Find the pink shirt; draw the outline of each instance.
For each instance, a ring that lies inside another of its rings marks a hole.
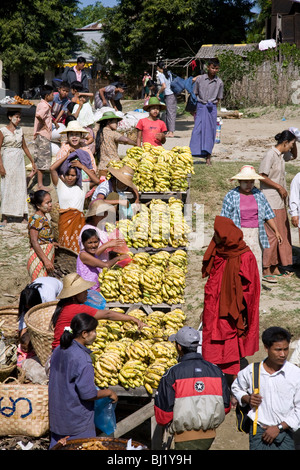
[[[37,106],[36,110],[34,123],[33,138],[35,139],[38,134],[45,137],[49,140],[51,139],[52,129],[52,123],[51,104],[43,99],[41,99]]]
[[[143,143],[147,142],[154,146],[162,146],[161,142],[154,137],[158,133],[166,132],[167,130],[166,124],[162,120],[158,119],[154,121],[151,120],[147,118],[144,118],[139,120],[137,125],[136,127],[137,129],[142,131],[142,141]]]
[[[77,70],[76,66],[74,66],[73,69],[76,75],[76,77],[77,81],[81,82],[81,78],[82,72],[81,70]]]
[[[241,223],[241,227],[250,228],[256,228],[259,226],[258,221],[258,208],[257,203],[254,196],[252,195],[248,195],[240,194],[240,205]]]

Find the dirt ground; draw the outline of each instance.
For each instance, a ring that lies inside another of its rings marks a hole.
[[[250,111],[244,113],[240,119],[223,119],[220,144],[216,144],[213,153],[212,164],[217,161],[258,162],[268,147],[274,144],[274,135],[291,126],[300,127],[300,110],[294,107],[283,109],[251,110],[252,117],[247,117]],[[26,225],[18,223],[10,223],[5,227],[0,226],[0,306],[17,305],[20,292],[30,280],[28,276],[26,265],[29,249]],[[189,324],[197,328],[199,324],[199,316],[203,299],[203,289],[205,281],[201,279],[201,262],[203,253],[212,236],[211,226],[205,226],[205,240],[201,251],[189,253],[189,267],[187,278],[186,298],[185,309],[188,315]],[[262,290],[260,307],[261,327],[269,326],[268,321],[273,308],[281,309],[285,315],[296,310],[299,304],[298,276],[291,286],[290,281],[283,280],[274,287],[271,285]],[[237,432],[235,426],[235,414],[231,411],[217,432],[217,436],[211,450],[248,450],[248,436]],[[184,115],[177,119],[176,137],[167,140],[165,147],[169,149],[175,146],[189,145],[190,138],[193,126],[193,117]],[[9,440],[0,438],[0,450],[4,448],[16,448],[16,438]],[[32,123],[23,126],[27,143],[32,142]],[[298,231],[292,227],[293,246],[299,247]],[[248,360],[261,359],[265,356],[262,346],[259,352]],[[288,293],[292,288],[297,290],[297,295],[293,295],[293,300]],[[120,154],[124,155],[127,147],[120,146]],[[292,164],[300,168],[300,158]],[[45,449],[43,440],[36,444]],[[194,203],[199,200],[195,197]],[[134,104],[131,109],[135,109]]]

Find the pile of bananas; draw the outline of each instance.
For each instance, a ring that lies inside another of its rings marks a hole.
[[[120,293],[119,300],[122,303],[128,303],[132,304],[140,302],[142,297],[142,293],[140,283],[140,278],[142,274],[142,269],[139,265],[134,263],[131,263],[126,266],[120,270],[120,274],[118,278],[119,284],[119,289]],[[102,286],[101,291],[102,293]]]
[[[191,152],[189,146],[178,146],[174,147],[170,150],[166,150],[163,146],[153,146],[146,142],[142,147],[133,147],[127,150],[126,155],[121,162],[111,162],[110,165],[118,168],[125,164],[133,168],[135,172],[133,182],[141,192],[151,192],[186,191],[188,188],[187,176],[194,173],[193,161]]]
[[[177,354],[175,345],[167,340],[170,334],[176,333],[184,324],[186,316],[181,309],[175,309],[169,312],[154,311],[148,315],[143,311],[137,308],[130,311],[130,315],[138,318],[148,325],[140,331],[137,330],[137,325],[131,322],[123,322],[107,320],[99,320],[96,331],[97,335],[96,339],[91,347],[95,374],[95,384],[101,388],[106,388],[113,385],[120,385],[128,389],[143,386],[152,395],[153,389],[157,388],[161,377],[168,368],[177,363]],[[125,313],[123,309],[115,308],[113,310]]]
[[[113,269],[103,268],[102,272],[100,272],[98,278],[101,285],[101,294],[103,295],[107,302],[112,302],[118,300],[121,294],[120,289],[120,284],[119,279],[122,271],[117,269]]]
[[[188,245],[188,234],[192,231],[185,219],[183,212],[184,203],[178,199],[171,197],[168,202],[158,199],[152,199],[149,205],[143,204],[140,205],[140,211],[130,219],[123,219],[117,222],[116,225],[110,223],[106,223],[106,229],[109,234],[118,228],[124,237],[128,247],[138,248],[151,247],[157,249],[169,246],[176,248]]]
[[[153,254],[145,253],[130,254],[132,262],[123,268],[113,267],[110,269],[104,268],[99,275],[100,289],[103,296],[107,302],[113,302],[118,301],[123,304],[134,304],[140,302],[149,305],[165,303],[172,304],[180,304],[184,303],[185,276],[187,271],[187,255],[185,251],[181,250],[176,250],[173,254],[163,250]]]

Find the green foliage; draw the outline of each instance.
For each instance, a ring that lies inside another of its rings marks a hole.
[[[0,6],[0,32],[1,36],[0,49],[0,54],[5,74],[12,71],[29,76],[44,73],[46,69],[53,67],[70,56],[71,52],[81,45],[81,40],[75,34],[75,14],[77,10],[77,0],[37,0],[12,2],[13,8]]]
[[[106,14],[107,7],[104,7],[102,3],[100,1],[96,1],[93,5],[89,5],[79,10],[76,16],[75,20],[75,24],[77,28],[83,27],[96,21],[101,20],[105,17],[105,12]]]

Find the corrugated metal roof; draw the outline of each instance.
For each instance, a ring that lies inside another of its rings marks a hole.
[[[251,43],[253,44],[225,44],[227,45],[221,44],[210,44],[202,45],[195,57],[197,59],[206,59],[215,58],[221,53],[228,51],[232,51],[237,54],[243,56],[248,52],[254,49],[258,48],[258,44]]]

